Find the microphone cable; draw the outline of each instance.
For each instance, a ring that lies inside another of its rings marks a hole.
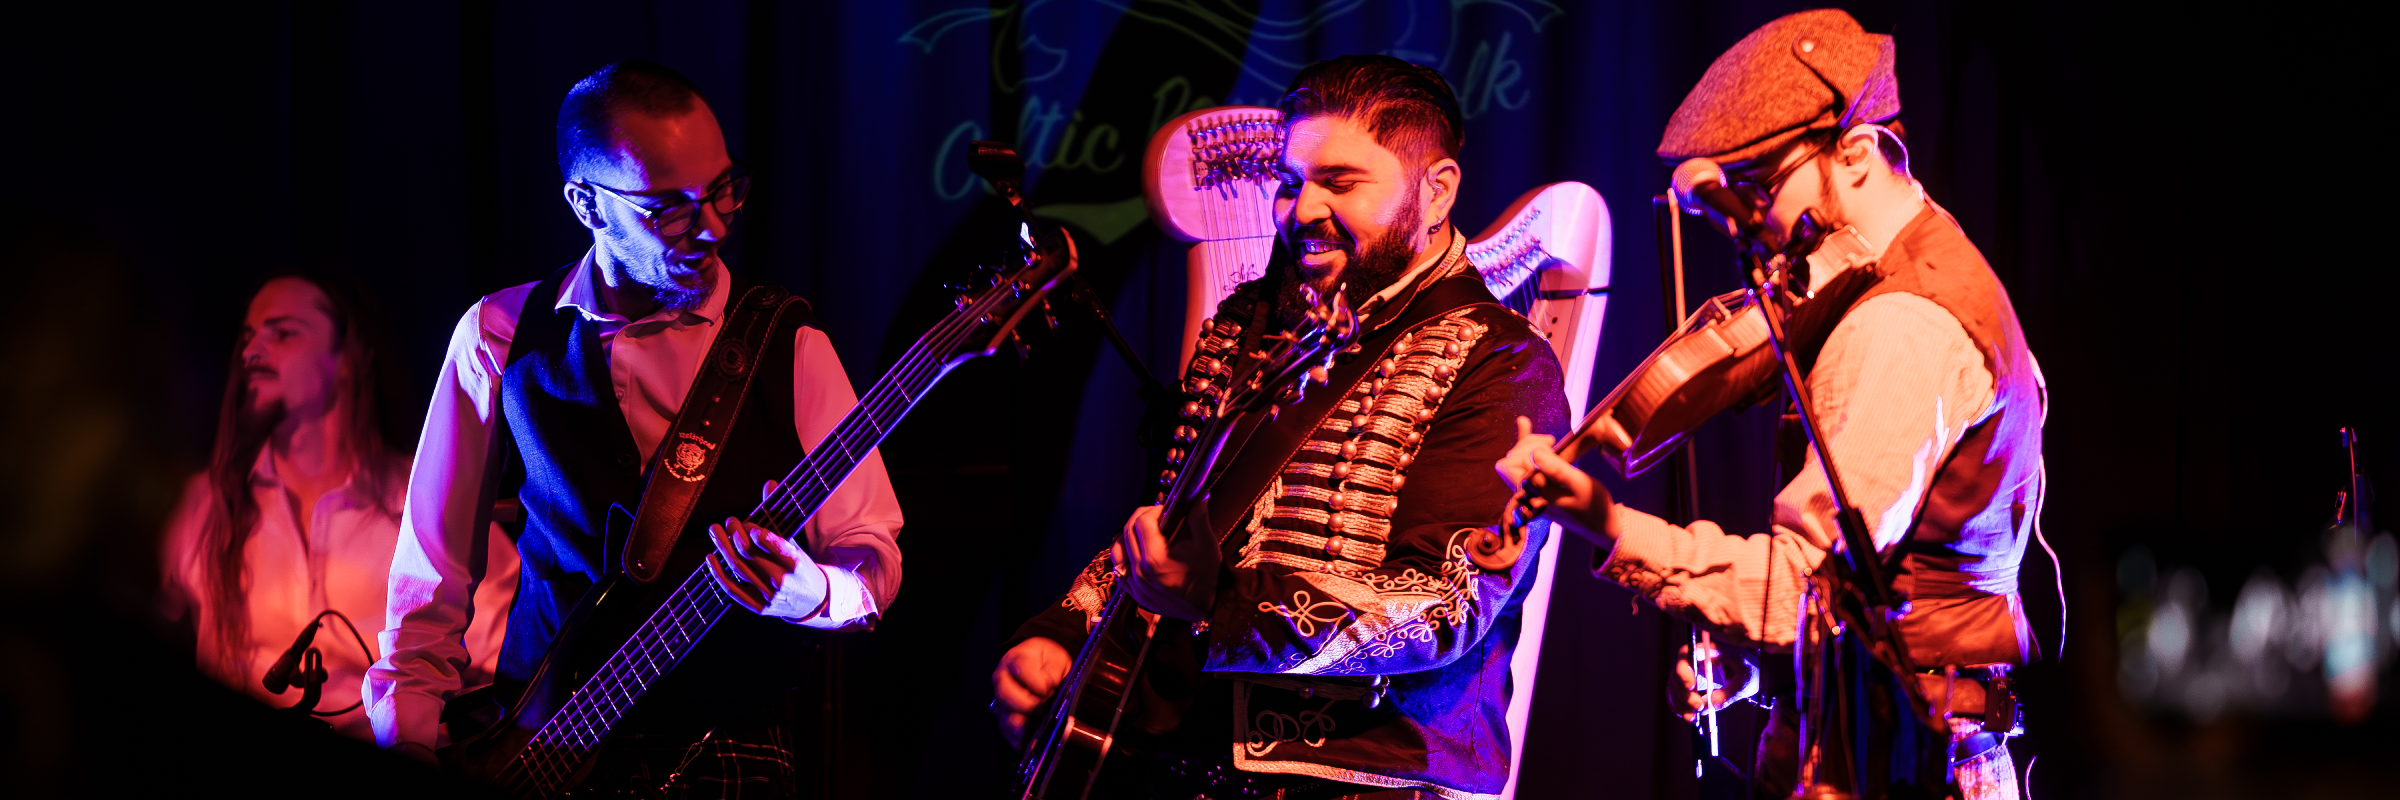
[[[269,672],[265,686],[278,694],[291,683],[288,676],[296,665],[303,679],[312,679],[322,668],[322,659],[310,647],[316,631],[328,615],[340,620],[364,655],[370,668],[379,658],[372,647],[367,644],[352,620],[338,610],[326,609],[315,616],[298,637],[293,645]],[[308,714],[325,717],[339,716],[363,706],[363,696],[350,706],[331,711],[307,710]]]

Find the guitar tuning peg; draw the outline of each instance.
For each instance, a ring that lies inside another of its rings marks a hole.
[[[1329,372],[1326,367],[1321,366],[1311,367],[1307,372],[1307,380],[1321,385],[1325,385],[1329,383]]]
[[[954,295],[954,309],[962,309],[971,303],[969,299],[963,292]]]

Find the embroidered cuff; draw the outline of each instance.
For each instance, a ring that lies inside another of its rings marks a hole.
[[[1595,549],[1594,576],[1616,582],[1647,596],[1654,596],[1663,585],[1665,565],[1671,564],[1677,543],[1676,527],[1657,517],[1617,503],[1609,514],[1606,533],[1615,544],[1605,552]]]

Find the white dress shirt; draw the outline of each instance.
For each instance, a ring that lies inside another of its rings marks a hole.
[[[367,674],[368,710],[379,745],[435,744],[441,705],[460,688],[458,635],[473,611],[467,600],[477,583],[466,567],[469,529],[488,493],[487,450],[499,419],[502,372],[521,310],[535,283],[490,294],[470,308],[454,330],[418,449],[392,569],[382,646],[388,655]],[[709,269],[713,289],[698,309],[661,309],[636,321],[603,310],[597,290],[598,266],[589,252],[565,280],[552,309],[572,309],[598,324],[615,396],[645,461],[666,435],[717,333],[730,293],[730,276],[720,263]],[[825,630],[868,626],[889,605],[901,579],[901,559],[895,541],[903,519],[879,453],[870,452],[847,481],[828,498],[797,540],[818,561],[827,579],[827,601],[796,623]],[[793,422],[800,442],[812,452],[856,402],[855,392],[823,332],[804,326],[794,335]]]
[[[169,524],[162,551],[162,565],[173,616],[189,615],[199,630],[197,664],[205,673],[245,695],[276,706],[292,706],[303,694],[296,686],[277,696],[266,693],[260,680],[308,624],[325,610],[340,611],[372,645],[384,610],[386,585],[399,529],[399,486],[393,486],[390,498],[375,498],[354,475],[303,510],[276,475],[270,452],[263,448],[248,478],[258,520],[243,549],[241,588],[245,606],[237,611],[219,608],[209,587],[199,538],[215,506],[207,474],[192,476]],[[476,590],[477,611],[462,640],[462,682],[469,687],[490,683],[516,585],[517,556],[503,531],[491,528],[485,573],[494,578]],[[339,618],[327,617],[313,640],[329,675],[316,708],[329,712],[360,701],[361,679],[374,659]],[[226,613],[246,614],[250,637],[227,652],[211,631]],[[366,712],[361,708],[325,718],[340,734],[362,740],[373,739]]]

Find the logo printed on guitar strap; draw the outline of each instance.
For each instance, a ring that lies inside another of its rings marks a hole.
[[[674,448],[669,457],[662,460],[669,474],[681,481],[688,482],[698,481],[703,477],[709,454],[716,448],[716,444],[692,433],[677,433],[678,441],[672,443]]]

